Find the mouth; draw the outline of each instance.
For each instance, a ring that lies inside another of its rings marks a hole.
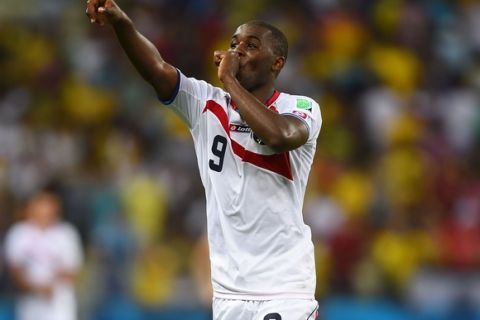
[[[241,75],[244,69],[244,65],[240,65],[236,74],[236,77],[239,81],[241,77]]]

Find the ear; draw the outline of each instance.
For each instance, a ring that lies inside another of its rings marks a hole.
[[[277,56],[274,61],[272,65],[272,70],[275,74],[277,76],[280,72],[285,64],[286,60],[285,57],[281,56]]]

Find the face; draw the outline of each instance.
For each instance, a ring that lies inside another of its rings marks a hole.
[[[31,199],[27,207],[27,214],[30,221],[37,225],[41,227],[45,227],[50,225],[56,221],[59,215],[60,207],[59,201],[56,196],[47,193],[44,193],[37,195],[32,199]]]
[[[244,24],[237,28],[236,32],[232,37],[230,46],[230,50],[238,52],[240,59],[240,66],[237,77],[243,87],[250,91],[257,89],[275,79],[276,74],[275,70],[276,62],[280,58],[275,55],[272,47],[271,40],[269,36],[271,30],[255,25]]]

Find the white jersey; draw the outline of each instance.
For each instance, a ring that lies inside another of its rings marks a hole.
[[[65,223],[58,223],[46,229],[42,229],[28,222],[22,222],[13,226],[7,233],[5,247],[7,263],[21,268],[29,282],[39,285],[44,285],[52,282],[58,270],[71,271],[77,271],[80,267],[82,259],[80,239],[74,228]],[[31,294],[22,294],[17,301],[16,310],[18,320],[76,320],[76,304],[73,284],[57,279],[51,299]]]
[[[281,114],[296,117],[304,122],[309,131],[308,141],[302,146],[292,151],[278,154],[259,140],[243,120],[227,92],[219,88],[179,73],[178,91],[172,101],[165,102],[187,123],[193,137],[201,178],[206,191],[208,232],[214,294],[216,298],[255,300],[288,299],[313,299],[315,288],[315,274],[314,255],[310,229],[303,221],[302,209],[305,190],[309,173],[315,152],[316,144],[322,121],[318,104],[308,97],[290,95],[276,91],[266,104],[268,108]]]

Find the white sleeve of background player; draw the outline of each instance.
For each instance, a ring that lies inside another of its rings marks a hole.
[[[205,106],[207,97],[211,96],[213,91],[218,89],[204,81],[193,78],[187,77],[177,69],[178,75],[179,75],[177,85],[173,95],[171,99],[167,101],[160,101],[165,105],[175,111],[189,127],[190,129],[194,127],[198,120]]]
[[[8,265],[19,265],[23,264],[24,257],[23,255],[23,251],[21,247],[23,242],[22,241],[22,228],[18,226],[13,226],[6,234],[4,251],[5,249],[5,258]]]
[[[291,96],[291,100],[286,107],[282,108],[283,109],[278,111],[283,115],[293,116],[303,121],[307,127],[309,134],[308,142],[316,140],[318,136],[321,127],[322,121],[319,105],[312,99],[307,97],[299,96]]]
[[[83,258],[81,242],[80,237],[77,231],[74,227],[69,224],[65,223],[63,227],[64,227],[64,233],[63,235],[64,239],[62,257],[62,268],[68,271],[78,271],[83,263]]]

